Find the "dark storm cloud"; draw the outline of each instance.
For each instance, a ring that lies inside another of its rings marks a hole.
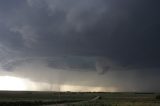
[[[6,21],[6,25],[8,28],[8,30],[4,32],[11,32],[13,33],[9,34],[6,41],[3,39],[6,43],[13,43],[11,42],[7,40],[11,40],[13,39],[10,37],[14,37],[13,44],[18,44],[14,46],[8,46],[12,49],[20,45],[21,47],[16,50],[20,55],[19,58],[34,57],[53,57],[66,55],[69,56],[85,56],[90,55],[89,51],[92,53],[87,46],[90,42],[85,40],[85,35],[83,35],[87,27],[91,27],[93,25],[100,19],[102,14],[104,14],[106,9],[106,5],[103,4],[103,1],[100,2],[88,0],[86,1],[72,1],[74,0],[68,1],[49,1],[51,0],[43,1],[44,0],[38,1],[32,1],[28,0],[28,4],[24,4],[24,6],[19,6],[19,4],[15,10],[9,9],[11,10],[7,10],[7,12],[12,15],[10,16],[6,15],[5,17],[1,19]],[[13,8],[15,8],[15,4],[11,5],[10,8],[13,6]],[[21,39],[16,39],[15,37],[19,37]],[[95,17],[92,20],[91,17]],[[84,64],[79,66],[84,66],[85,68]],[[13,35],[13,34],[17,34],[18,35]],[[22,44],[20,43],[23,42]]]
[[[46,2],[47,7],[46,11],[46,7],[36,10],[36,14],[31,16],[36,18],[31,18],[31,26],[37,34],[36,38],[38,39],[35,48],[43,55],[60,55],[67,55],[98,56],[102,56],[107,57],[117,62],[121,65],[126,65],[138,67],[152,67],[150,68],[160,67],[159,63],[160,58],[159,53],[160,52],[159,47],[159,23],[160,25],[158,10],[158,2],[144,1],[140,1],[130,2],[125,1],[121,3],[119,2],[105,2],[102,0],[98,2],[88,0],[84,6],[84,1],[77,2],[71,1],[70,3],[62,1],[56,1],[54,2],[50,1]],[[34,8],[34,4],[32,4],[32,8]],[[48,10],[49,12],[47,15]]]
[[[152,76],[159,75],[160,61],[160,41],[159,43],[160,35],[160,26],[159,1],[144,0],[138,1],[140,0],[66,0],[30,0],[22,1],[18,0],[14,1],[4,0],[6,1],[0,1],[0,51],[0,57],[1,67],[8,70],[12,70],[16,66],[35,60],[44,61],[50,68],[57,69],[82,71],[97,70],[98,73],[103,74],[107,71],[112,70],[127,70],[126,73],[133,74],[137,74],[138,80],[147,81],[153,84],[153,81],[149,74]],[[148,74],[145,74],[146,78],[140,79],[146,71]],[[137,81],[136,76],[131,80]],[[123,85],[130,85],[127,82]],[[152,74],[148,73],[154,71]],[[148,77],[150,81],[146,80]],[[128,72],[129,69],[132,72]],[[123,84],[123,78],[121,82]],[[121,75],[118,71],[119,75]]]
[[[159,63],[160,58],[159,55],[160,49],[159,38],[160,30],[159,32],[160,25],[159,27],[160,22],[159,18],[160,16],[158,13],[158,5],[155,4],[158,2],[144,1],[136,1],[134,2],[128,6],[129,3],[125,4],[120,4],[112,7],[109,14],[105,14],[105,15],[102,20],[100,20],[96,26],[91,28],[87,31],[86,36],[87,34],[86,39],[89,39],[92,45],[96,51],[97,55],[105,56],[110,58],[123,65],[129,65],[137,67],[149,68],[150,67],[154,68],[160,66]]]
[[[93,1],[89,0],[85,1],[75,1],[71,0],[66,2],[62,0],[60,1],[55,0],[53,1],[48,0],[46,1],[41,0],[37,1],[28,0],[27,4],[16,1],[13,3],[8,3],[8,1],[2,2],[1,5],[2,5],[1,9],[8,12],[11,16],[5,14],[2,19],[6,21],[7,25],[4,25],[2,25],[1,30],[3,30],[1,36],[2,43],[13,48],[19,48],[20,52],[24,53],[24,55],[27,50],[28,55],[51,56],[61,55],[82,56],[102,56],[109,58],[114,61],[119,63],[121,65],[140,67],[160,67],[159,63],[160,58],[159,53],[160,52],[159,47],[159,23],[160,25],[158,10],[158,2],[154,1],[123,1],[125,0],[117,1],[109,1],[107,2],[103,0],[97,1]],[[8,29],[4,29],[4,26],[7,26]],[[21,48],[24,48],[22,52]]]

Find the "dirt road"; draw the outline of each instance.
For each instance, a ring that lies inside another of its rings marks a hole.
[[[43,105],[46,106],[67,106],[67,104],[76,104],[83,103],[92,102],[97,100],[101,98],[100,96],[97,96],[91,99],[92,100],[82,101],[73,103],[69,103],[65,104],[67,103],[60,104],[56,104],[48,105]]]

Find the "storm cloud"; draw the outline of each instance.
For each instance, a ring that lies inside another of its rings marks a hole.
[[[136,0],[64,0],[27,0],[23,1],[17,0],[12,1],[6,0],[0,1],[0,64],[2,72],[7,71],[6,73],[41,81],[41,75],[47,75],[42,81],[46,81],[57,80],[60,84],[64,83],[76,85],[78,83],[81,85],[101,86],[105,87],[112,86],[116,86],[119,91],[131,90],[136,91],[144,91],[142,90],[151,91],[156,91],[160,89],[160,85],[156,83],[159,79],[160,73],[158,70],[160,69],[160,41],[159,43],[160,35],[160,26],[159,1],[143,0],[140,1]],[[59,73],[64,78],[60,79],[51,78],[55,75]],[[32,76],[33,73],[40,73],[36,77]],[[83,78],[84,81],[81,82],[78,80]],[[43,66],[41,69],[37,68],[37,63],[39,68]],[[85,74],[89,76],[81,77]],[[75,77],[71,78],[70,77],[75,75]]]

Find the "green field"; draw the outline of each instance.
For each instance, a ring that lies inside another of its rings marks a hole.
[[[127,93],[129,92],[121,93],[107,93],[101,92],[97,93],[89,92],[73,92],[35,92],[23,91],[19,92],[11,91],[1,91],[0,94],[0,106],[44,106],[54,104],[63,104],[63,106],[160,106],[160,96],[159,98],[160,93]]]

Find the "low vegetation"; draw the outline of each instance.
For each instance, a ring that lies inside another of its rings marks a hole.
[[[156,93],[107,93],[101,92],[97,93],[87,92],[81,93],[63,92],[0,92],[0,106],[44,106],[52,104],[63,104],[66,106],[160,106],[160,94]]]

